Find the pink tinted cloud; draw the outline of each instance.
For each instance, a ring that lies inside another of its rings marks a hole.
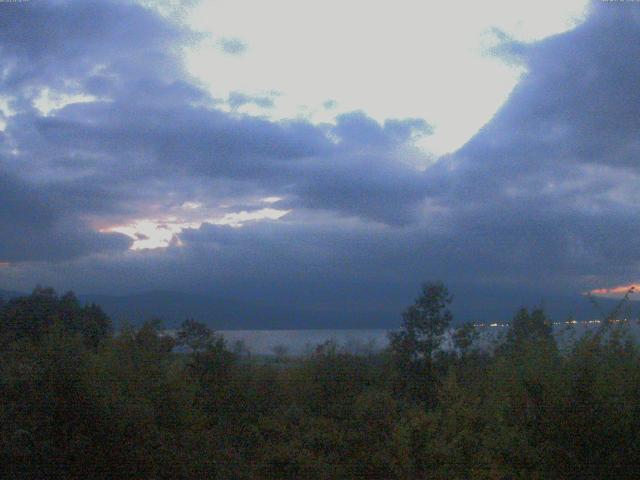
[[[635,293],[640,291],[640,284],[636,283],[626,285],[622,285],[608,288],[600,288],[594,289],[585,293],[589,294],[603,296],[622,296],[628,293]]]

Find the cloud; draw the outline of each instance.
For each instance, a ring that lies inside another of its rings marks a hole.
[[[239,39],[235,38],[221,38],[218,43],[223,51],[228,54],[233,55],[242,55],[247,49],[247,45]]]
[[[637,293],[640,289],[640,284],[630,284],[626,285],[622,285],[613,287],[605,288],[600,288],[594,289],[585,293],[593,295],[601,296],[622,297],[629,294]]]
[[[228,99],[228,103],[232,108],[236,109],[243,106],[248,104],[252,104],[262,108],[274,108],[274,102],[272,98],[268,96],[252,96],[239,92],[230,92]]]
[[[503,107],[483,129],[459,151],[443,159],[429,171],[428,182],[435,202],[447,208],[446,224],[452,243],[468,253],[468,262],[476,268],[487,260],[493,269],[493,275],[506,279],[512,277],[521,284],[547,282],[563,289],[604,279],[629,278],[640,264],[634,208],[640,199],[634,186],[640,179],[637,158],[639,141],[637,120],[640,116],[640,95],[632,86],[640,64],[636,62],[640,25],[636,10],[594,4],[589,19],[574,30],[524,47],[519,53],[529,70]]]
[[[3,263],[40,260],[61,261],[91,253],[101,253],[126,250],[131,243],[125,236],[114,234],[103,234],[93,230],[73,216],[66,215],[63,210],[56,208],[57,199],[47,192],[43,192],[20,180],[0,173],[0,229],[0,259]]]
[[[75,90],[98,95],[140,77],[172,75],[176,73],[176,57],[173,53],[177,43],[188,40],[190,33],[175,24],[169,23],[159,15],[132,2],[87,0],[82,1],[39,2],[35,4],[20,4],[5,2],[0,7],[0,55],[5,66],[0,83],[3,92],[21,93],[18,103],[31,100],[28,90],[44,86],[57,90]]]
[[[10,99],[14,114],[7,118],[0,145],[4,170],[33,184],[34,188],[54,192],[60,199],[54,206],[86,225],[138,220],[172,204],[198,200],[210,205],[235,203],[242,206],[248,196],[280,196],[294,206],[336,211],[339,215],[357,215],[385,222],[407,221],[419,189],[411,168],[398,161],[414,136],[430,131],[423,120],[389,120],[380,125],[359,111],[339,118],[336,125],[314,125],[304,120],[274,121],[217,110],[218,101],[190,82],[182,68],[178,47],[193,40],[194,34],[149,10],[129,2],[85,2],[69,1],[7,7],[3,18],[5,29],[0,37],[0,54],[9,66],[0,84],[0,94]],[[249,103],[268,108],[272,99],[235,92],[228,101],[237,107]],[[35,105],[44,91],[69,100],[42,113]],[[376,191],[386,197],[375,199]],[[84,95],[81,103],[72,99]]]
[[[438,277],[468,293],[490,288],[523,299],[564,292],[579,292],[628,282],[640,268],[640,231],[635,210],[640,201],[638,165],[640,94],[634,86],[639,74],[640,23],[634,10],[595,4],[588,19],[574,30],[536,43],[503,46],[525,66],[528,72],[495,117],[459,151],[436,160],[415,148],[415,140],[433,131],[424,119],[389,119],[379,123],[364,112],[343,113],[333,124],[314,124],[303,119],[274,121],[237,112],[247,104],[268,108],[272,97],[236,92],[225,101],[210,97],[183,72],[178,47],[194,39],[190,32],[153,12],[130,2],[65,2],[0,5],[0,58],[8,67],[0,79],[0,97],[9,99],[12,112],[3,111],[4,130],[0,133],[0,260],[4,277],[20,284],[55,282],[103,291],[118,288],[179,288],[203,291],[213,288],[288,301],[358,308],[375,305],[392,310],[411,300],[414,285]],[[152,235],[133,229],[123,236],[113,230],[147,221],[152,225],[179,225],[179,244],[170,231],[161,250],[132,252],[128,248]],[[89,101],[58,106],[45,114],[34,104],[44,87],[59,95],[94,95]],[[231,222],[255,218],[238,229],[215,223],[222,218]],[[264,215],[268,197],[283,215]]]

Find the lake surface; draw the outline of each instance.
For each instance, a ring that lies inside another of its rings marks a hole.
[[[237,342],[242,342],[247,350],[255,355],[304,355],[312,352],[317,346],[329,341],[335,342],[340,348],[352,353],[361,354],[380,351],[389,345],[389,334],[394,330],[384,329],[344,329],[326,330],[217,330],[216,332],[224,337],[229,348],[233,350]],[[599,322],[595,321],[572,323],[554,323],[554,334],[560,346],[568,345],[589,331],[595,331],[599,326]],[[487,346],[494,342],[507,332],[508,324],[493,324],[477,326],[478,334],[477,344],[481,347]],[[624,324],[628,330],[636,339],[640,338],[640,327],[637,321],[633,321]],[[451,348],[451,330],[445,337],[443,345],[445,349]],[[176,330],[165,330],[167,334],[174,335]]]
[[[363,353],[382,350],[389,345],[389,333],[393,331],[388,329],[327,329],[325,330],[221,330],[217,332],[225,338],[229,347],[233,349],[235,342],[242,341],[252,354],[263,355],[274,355],[276,351],[295,356],[309,353],[318,345],[331,340],[336,342],[341,347],[352,353]],[[565,345],[580,337],[589,331],[593,331],[598,328],[599,324],[593,321],[574,324],[558,323],[554,325],[554,333],[560,345]],[[506,333],[508,326],[504,324],[495,324],[478,327],[479,337],[478,341],[479,345],[487,345]],[[627,323],[629,330],[636,339],[640,338],[640,327],[637,321]],[[447,335],[445,339],[445,348],[451,345]]]
[[[391,330],[381,329],[364,330],[360,329],[346,330],[328,330],[222,330],[216,331],[226,339],[228,345],[232,350],[236,341],[243,341],[252,354],[265,355],[273,355],[278,350],[283,349],[287,355],[303,355],[309,353],[319,345],[332,340],[342,347],[353,353],[364,353],[367,349],[378,351],[388,346],[388,334]]]

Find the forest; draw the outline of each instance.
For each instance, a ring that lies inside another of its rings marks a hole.
[[[159,321],[116,329],[98,305],[82,305],[72,292],[60,296],[51,288],[36,288],[31,295],[9,299],[0,304],[0,478],[50,479],[206,479],[540,479],[637,478],[640,465],[640,351],[627,326],[605,318],[600,327],[568,344],[557,343],[549,320],[540,308],[515,312],[507,332],[490,345],[480,345],[473,325],[456,326],[452,348],[441,348],[445,333],[455,324],[449,309],[452,299],[443,283],[425,283],[414,303],[402,313],[402,327],[392,334],[386,351],[353,354],[328,341],[306,356],[261,364],[227,346],[223,338],[195,319],[186,319],[175,337],[165,336]]]

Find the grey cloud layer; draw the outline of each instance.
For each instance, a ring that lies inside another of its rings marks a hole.
[[[78,219],[56,208],[57,199],[54,194],[46,191],[40,191],[20,180],[0,173],[0,196],[2,203],[0,214],[0,258],[12,261],[45,260],[62,260],[94,253],[101,253],[126,249],[130,246],[131,242],[127,237],[117,234],[101,234],[89,228]]]
[[[179,27],[142,8],[119,2],[92,4],[65,2],[37,8],[14,6],[4,18],[13,31],[4,37],[2,51],[11,63],[3,91],[13,97],[12,106],[19,112],[9,120],[0,148],[5,152],[4,170],[19,177],[26,168],[32,172],[24,181],[37,181],[86,207],[85,214],[127,214],[145,216],[145,203],[171,195],[175,201],[199,200],[214,204],[219,200],[215,192],[235,190],[240,197],[258,191],[287,197],[290,204],[330,210],[392,222],[407,221],[410,204],[419,189],[412,169],[398,166],[395,156],[413,134],[429,131],[424,120],[387,121],[381,126],[360,112],[341,117],[335,126],[325,125],[316,126],[304,121],[275,122],[216,109],[218,101],[188,81],[174,52],[178,41],[186,41],[191,37]],[[31,105],[38,87],[46,86],[63,93],[86,93],[100,96],[96,101],[66,106],[45,117]],[[179,179],[182,187],[191,181],[201,195],[209,180],[210,192],[203,198],[193,198],[194,191],[174,189]],[[370,201],[370,192],[388,193],[392,202]],[[262,102],[258,99],[235,95],[229,102]],[[77,22],[80,26],[64,38],[61,28]],[[18,29],[35,29],[38,33],[32,40]],[[19,49],[12,49],[14,42],[24,42]],[[46,18],[57,25],[48,29]],[[404,188],[411,194],[404,200]],[[62,204],[65,209],[76,207]]]
[[[429,124],[419,119],[390,120],[379,124],[360,111],[342,115],[331,125],[314,125],[302,120],[275,122],[219,109],[219,101],[188,80],[174,48],[196,36],[155,14],[128,2],[60,2],[39,4],[0,4],[0,58],[8,65],[0,79],[1,94],[13,97],[16,112],[0,137],[0,200],[6,206],[0,214],[0,261],[76,259],[66,268],[70,285],[88,271],[95,275],[95,288],[107,290],[113,278],[154,279],[158,287],[208,288],[212,285],[251,285],[256,291],[274,285],[298,294],[302,284],[336,284],[325,292],[325,301],[343,287],[358,285],[360,304],[385,285],[393,292],[431,277],[462,285],[493,285],[495,289],[577,291],[607,283],[638,281],[640,224],[637,220],[640,140],[640,91],[636,88],[640,73],[640,10],[619,5],[595,4],[588,19],[575,30],[532,45],[511,44],[503,50],[517,56],[529,70],[497,115],[463,148],[419,172],[404,157],[418,155],[412,145],[414,137],[431,133]],[[283,221],[249,224],[241,229],[207,225],[182,233],[183,247],[144,253],[126,252],[131,241],[120,235],[96,233],[95,221],[141,218],[193,199],[212,205],[235,200],[239,209],[249,197],[274,195],[284,197],[277,207],[294,209]],[[32,105],[36,89],[44,86],[72,93],[91,93],[101,100],[64,107],[44,118]],[[16,266],[14,281],[45,278],[57,267],[45,264]],[[238,93],[228,103],[272,106],[267,100]]]

